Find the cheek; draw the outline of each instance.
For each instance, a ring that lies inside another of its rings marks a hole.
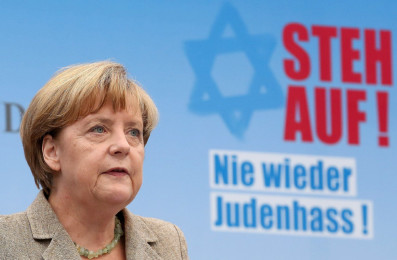
[[[72,179],[73,177],[77,178],[86,179],[91,176],[88,174],[81,174],[84,173],[91,172],[96,170],[99,162],[101,161],[96,154],[95,151],[87,151],[87,149],[81,149],[84,147],[80,147],[74,144],[68,147],[72,149],[66,149],[62,151],[62,155],[60,157],[60,162],[61,172],[69,175]]]
[[[136,187],[134,187],[139,189],[141,186],[143,181],[142,174],[139,174],[139,176],[136,176],[136,178],[134,182],[134,185],[136,186]]]
[[[140,174],[136,174],[136,176],[134,176],[133,185],[132,187],[133,191],[133,197],[135,197],[138,193],[141,187],[143,182],[142,173],[142,171]]]
[[[135,188],[139,188],[142,184],[143,178],[143,166],[144,154],[144,150],[142,150],[135,154],[135,155],[132,160],[134,172],[133,181]]]
[[[131,157],[131,162],[133,162],[133,166],[135,169],[136,170],[140,169],[142,171],[144,159],[145,153],[144,148],[141,148],[136,150],[130,155]]]
[[[143,177],[143,162],[142,160],[138,162],[136,162],[136,164],[134,168],[134,174],[133,178],[135,182],[140,183],[142,183]]]

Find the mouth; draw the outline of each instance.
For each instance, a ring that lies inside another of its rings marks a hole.
[[[117,168],[112,168],[102,173],[105,174],[106,174],[114,176],[120,176],[129,175],[129,173],[127,169],[120,167],[115,167]]]

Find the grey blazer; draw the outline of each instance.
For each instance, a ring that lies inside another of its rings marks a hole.
[[[66,260],[81,259],[70,237],[59,221],[44,195],[42,190],[25,212],[10,215],[0,216],[0,259],[33,259],[31,260],[41,259],[52,260],[59,259]],[[127,259],[135,259],[139,260],[144,259],[188,259],[186,242],[182,232],[179,228],[172,224],[161,220],[136,216],[126,209],[122,210],[124,219],[125,229],[126,255]]]

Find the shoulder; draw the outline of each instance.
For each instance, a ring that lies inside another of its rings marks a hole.
[[[136,225],[135,227],[139,227],[145,230],[145,234],[150,234],[150,239],[155,243],[151,243],[151,246],[161,255],[163,259],[188,259],[187,246],[185,238],[183,233],[180,228],[172,223],[162,220],[154,218],[138,216],[131,213],[132,218]]]
[[[183,233],[180,228],[176,226],[176,225],[166,221],[154,218],[144,217],[139,217],[157,236],[159,240],[157,243],[160,246],[166,248],[178,248],[181,255],[181,259],[188,259],[187,252],[187,244]]]
[[[183,233],[180,229],[180,228],[173,224],[169,222],[159,219],[146,217],[136,216],[139,218],[160,238],[164,238],[175,237],[181,238],[184,237]]]
[[[21,213],[18,213],[10,215],[0,215],[0,236],[1,238],[6,237],[4,238],[20,235],[20,233],[25,233],[29,231],[29,222],[25,211]]]
[[[31,237],[31,233],[29,223],[27,217],[26,212],[9,215],[0,215],[0,244],[2,245],[0,249],[0,259],[10,259],[16,256],[15,254],[22,256],[17,253],[22,251],[26,246],[26,241],[20,238],[24,238]]]
[[[170,242],[169,240],[172,239],[179,242],[180,243],[186,244],[186,241],[184,235],[182,231],[179,227],[174,224],[160,219],[147,217],[138,216],[134,215],[138,218],[154,233],[155,233],[160,240],[164,240],[164,239]]]

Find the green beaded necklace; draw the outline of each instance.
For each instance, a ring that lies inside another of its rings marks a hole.
[[[115,220],[114,237],[112,241],[102,249],[99,250],[95,252],[89,250],[79,245],[74,242],[75,245],[77,250],[81,257],[82,256],[86,257],[89,259],[96,258],[101,256],[104,254],[109,253],[112,251],[119,241],[121,237],[124,234],[122,229],[120,220],[119,220],[116,215]]]

